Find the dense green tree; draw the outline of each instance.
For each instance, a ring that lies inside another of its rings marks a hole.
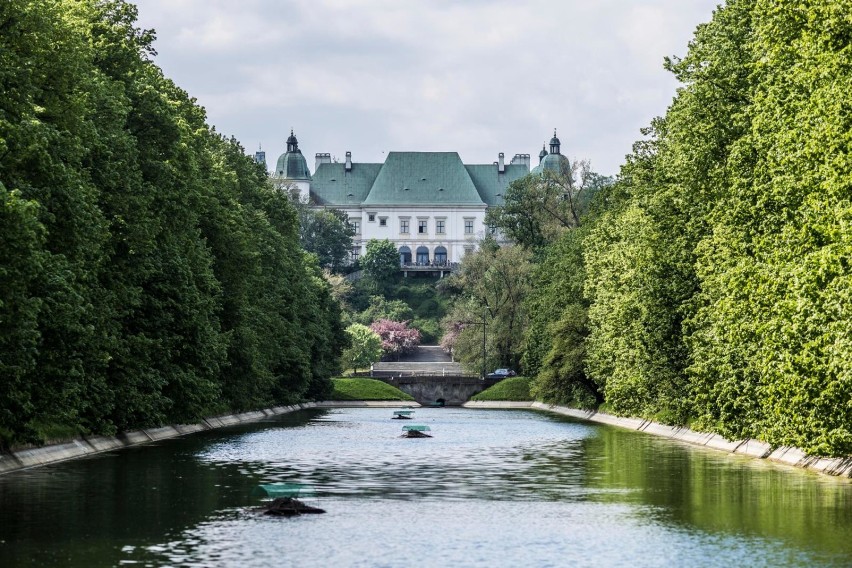
[[[733,149],[728,165],[732,189],[724,204],[709,216],[714,229],[698,245],[698,273],[702,283],[696,316],[690,321],[695,395],[700,425],[733,437],[759,437],[775,445],[797,445],[817,454],[852,455],[852,383],[849,379],[849,361],[852,354],[852,265],[849,261],[852,241],[850,197],[852,193],[852,109],[848,94],[852,87],[851,2],[818,0],[801,4],[758,1],[751,10],[753,33],[749,41],[751,84],[748,91],[750,128]]]
[[[6,378],[0,388],[0,438],[6,443],[195,420],[207,413],[294,401],[328,392],[346,339],[340,321],[340,307],[313,256],[300,250],[297,212],[235,141],[220,137],[206,125],[204,111],[153,64],[152,32],[136,28],[136,7],[121,0],[14,0],[0,4],[0,224],[5,249],[0,254],[0,367]]]
[[[486,215],[486,224],[497,228],[511,241],[530,250],[537,251],[556,240],[565,231],[579,226],[581,218],[595,194],[611,183],[610,179],[592,171],[588,161],[573,161],[561,172],[546,170],[540,174],[532,174],[511,183],[503,196],[503,204],[489,209]]]
[[[346,328],[346,332],[350,339],[350,345],[344,352],[342,358],[344,367],[349,368],[356,372],[360,369],[363,369],[380,360],[382,353],[382,341],[380,336],[365,325],[354,323]]]
[[[44,250],[44,230],[38,219],[37,202],[23,200],[18,192],[8,192],[0,182],[0,239],[4,244],[0,249],[0,287],[3,292],[0,301],[0,373],[4,377],[0,384],[0,450],[11,439],[21,423],[25,423],[33,416],[32,395],[27,379],[36,366],[40,336],[38,325],[42,299],[34,295],[34,290],[43,274]]]
[[[354,228],[349,224],[347,214],[337,209],[327,209],[317,210],[296,200],[296,205],[299,215],[299,235],[302,248],[315,254],[321,267],[334,271],[338,271],[348,264],[352,248],[352,238],[355,234]]]
[[[369,307],[358,315],[359,322],[367,326],[376,320],[385,319],[396,321],[409,321],[413,319],[414,315],[413,311],[406,302],[399,300],[389,300],[381,295],[372,295],[370,299]]]
[[[540,262],[534,265],[530,278],[534,283],[525,301],[525,307],[531,319],[524,338],[523,370],[526,375],[534,378],[532,389],[537,398],[564,403],[602,402],[598,386],[586,376],[586,339],[588,335],[588,302],[584,296],[585,269],[583,259],[583,247],[588,225],[584,222],[583,227],[567,232],[543,251]]]
[[[751,34],[750,1],[733,1],[717,10],[712,21],[698,27],[686,58],[669,60],[667,66],[684,85],[664,118],[656,120],[646,132],[652,139],[638,146],[622,170],[622,184],[630,196],[629,203],[607,214],[588,236],[585,259],[588,276],[585,291],[591,303],[587,370],[606,394],[608,404],[619,413],[653,416],[667,421],[684,422],[690,417],[688,380],[685,372],[690,363],[682,322],[691,315],[699,282],[695,269],[695,246],[710,230],[706,216],[719,206],[727,190],[727,157],[748,126],[744,118],[749,80],[747,42]]]
[[[366,243],[366,250],[360,262],[365,274],[382,288],[392,281],[393,277],[399,272],[400,262],[400,256],[395,246],[387,239],[380,240],[372,239]]]
[[[477,371],[483,368],[482,325],[486,325],[485,367],[509,367],[518,368],[522,354],[523,334],[527,324],[527,315],[523,301],[530,290],[530,254],[516,246],[499,247],[493,240],[485,239],[477,251],[465,256],[458,271],[451,276],[446,286],[457,291],[457,296],[449,313],[444,320],[445,333],[449,334],[450,340],[442,342],[445,348],[452,349],[457,359],[469,368]]]

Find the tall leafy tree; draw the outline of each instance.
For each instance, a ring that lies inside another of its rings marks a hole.
[[[578,227],[582,216],[596,193],[611,183],[609,178],[593,172],[589,162],[580,160],[570,163],[563,171],[557,172],[546,170],[540,174],[532,174],[511,183],[503,197],[503,204],[489,209],[486,214],[486,224],[498,229],[511,241],[530,250],[538,251],[555,240],[567,230]]]
[[[685,422],[691,414],[686,368],[691,364],[682,324],[694,311],[693,299],[700,285],[695,270],[695,246],[710,230],[707,218],[728,192],[727,162],[732,146],[749,127],[744,115],[748,106],[749,58],[747,43],[751,34],[751,0],[734,0],[717,10],[712,21],[698,27],[686,58],[669,60],[667,66],[684,85],[664,118],[655,120],[646,132],[653,138],[640,146],[621,171],[623,183],[630,196],[629,203],[608,215],[590,234],[585,258],[588,277],[585,291],[591,303],[587,370],[603,389],[610,405],[618,412],[655,417],[674,422]]]
[[[456,290],[457,294],[450,312],[444,319],[445,331],[455,337],[455,344],[441,343],[447,348],[451,348],[457,359],[471,369],[479,370],[483,366],[518,367],[522,353],[523,335],[528,320],[524,302],[530,288],[530,254],[519,247],[514,246],[500,247],[492,240],[484,240],[477,251],[465,256],[458,271],[451,276],[446,286]],[[486,327],[485,361],[483,361],[482,336],[482,325]]]
[[[354,323],[346,328],[346,332],[349,337],[350,345],[344,352],[342,358],[343,364],[346,368],[350,368],[356,372],[360,369],[366,368],[373,363],[380,360],[382,353],[382,338],[375,332],[365,325]]]
[[[379,284],[380,287],[387,283],[399,272],[400,260],[400,256],[394,244],[387,239],[380,240],[372,239],[366,243],[366,250],[361,260],[361,266],[367,276]]]
[[[136,27],[136,7],[121,0],[14,0],[0,4],[0,203],[0,233],[6,246],[0,255],[0,368],[8,379],[0,387],[0,441],[7,443],[83,433],[110,433],[122,429],[197,419],[207,413],[299,400],[327,392],[346,338],[340,323],[340,308],[313,257],[300,249],[296,211],[236,142],[219,137],[206,123],[204,111],[152,63],[154,33]]]
[[[354,228],[349,224],[347,215],[342,211],[335,209],[314,210],[303,206],[300,210],[300,241],[304,249],[317,255],[318,261],[321,267],[334,271],[338,271],[348,264],[352,246],[352,239],[354,235]]]
[[[693,373],[699,422],[732,437],[759,437],[775,445],[797,445],[817,454],[848,455],[852,452],[852,386],[849,377],[852,266],[849,261],[852,242],[850,227],[852,184],[849,90],[852,86],[850,2],[815,1],[799,4],[756,1],[752,9],[752,33],[748,43],[752,84],[748,91],[750,128],[735,147],[729,162],[731,191],[724,206],[710,216],[714,231],[699,242],[697,265],[702,284],[692,328]]]

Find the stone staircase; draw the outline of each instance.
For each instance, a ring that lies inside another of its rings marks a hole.
[[[420,346],[416,352],[402,356],[400,361],[373,363],[372,376],[380,377],[401,376],[462,376],[464,373],[460,364],[452,361],[451,357],[439,346]]]
[[[399,362],[452,362],[452,358],[438,345],[422,345],[413,353],[402,355]]]

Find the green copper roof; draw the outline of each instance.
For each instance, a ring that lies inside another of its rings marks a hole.
[[[310,180],[311,176],[305,158],[297,148],[295,151],[289,151],[283,154],[278,158],[274,175],[275,177],[293,180]]]
[[[364,201],[364,205],[395,205],[399,204],[424,205],[448,205],[452,204],[485,205],[459,156],[456,152],[390,152],[387,157],[367,197]]]
[[[362,203],[367,196],[383,164],[365,163],[353,163],[351,171],[345,172],[345,163],[324,163],[319,166],[314,174],[311,186],[311,196],[318,205],[334,205],[338,206],[355,205]]]
[[[492,164],[466,165],[467,170],[483,201],[489,206],[502,205],[506,189],[510,183],[529,174],[529,171],[525,165],[517,164],[506,164],[504,174],[499,174],[496,165]]]
[[[534,168],[531,173],[536,174],[540,174],[545,170],[553,171],[559,173],[563,173],[567,174],[570,170],[570,162],[568,158],[561,154],[549,154],[543,158],[539,165]]]

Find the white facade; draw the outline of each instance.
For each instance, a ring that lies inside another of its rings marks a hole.
[[[395,244],[399,251],[408,246],[411,264],[448,263],[459,262],[467,252],[473,251],[486,232],[485,219],[486,205],[474,207],[448,206],[441,207],[387,206],[371,206],[355,208],[341,208],[348,216],[351,224],[356,227],[356,234],[353,239],[354,257],[363,255],[367,241],[388,239]],[[427,248],[428,259],[418,258],[418,249]]]

